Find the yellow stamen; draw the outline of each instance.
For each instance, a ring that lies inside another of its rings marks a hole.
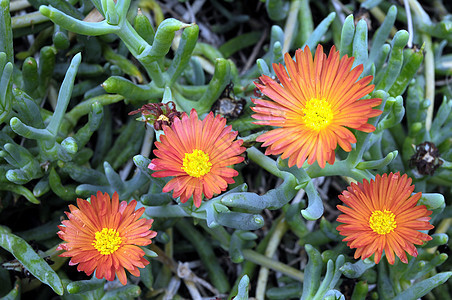
[[[163,114],[161,114],[157,119],[157,121],[164,121],[168,122],[169,120],[169,118]]]
[[[209,155],[203,152],[202,150],[194,149],[192,153],[185,153],[185,156],[183,160],[183,165],[181,168],[190,176],[198,178],[210,172],[212,164],[209,160]]]
[[[323,129],[328,126],[333,119],[334,115],[333,111],[330,104],[324,99],[319,99],[313,98],[307,102],[304,109],[302,109],[303,113],[305,114],[302,118],[308,128],[319,131]]]
[[[113,253],[118,250],[122,242],[122,240],[120,236],[119,238],[119,233],[114,229],[103,228],[102,230],[95,233],[95,239],[92,244],[102,255],[108,255]]]
[[[379,234],[384,235],[389,233],[393,231],[397,226],[395,219],[395,215],[392,212],[385,209],[384,211],[377,210],[373,212],[369,219],[369,225],[373,231]]]

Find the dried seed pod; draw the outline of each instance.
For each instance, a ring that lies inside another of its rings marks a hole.
[[[410,167],[414,168],[415,167],[420,174],[425,175],[433,175],[436,169],[444,163],[440,158],[440,154],[438,148],[431,142],[426,141],[426,142],[420,144],[416,146],[416,152],[410,159]]]
[[[237,118],[241,115],[246,104],[246,100],[244,98],[236,97],[233,92],[234,85],[232,82],[227,85],[225,89],[218,99],[212,107],[212,111],[228,119],[233,119]]]
[[[143,105],[140,109],[130,112],[129,115],[132,115],[140,113],[143,115],[139,118],[137,120],[145,122],[150,125],[154,127],[155,130],[162,130],[163,125],[171,126],[175,118],[181,118],[182,113],[176,110],[176,106],[174,102],[171,101],[167,103],[151,103]]]

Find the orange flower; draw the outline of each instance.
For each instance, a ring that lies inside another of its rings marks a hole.
[[[148,167],[155,172],[151,176],[158,177],[176,176],[163,187],[163,192],[174,190],[173,197],[179,197],[183,204],[193,195],[193,200],[196,207],[200,207],[202,200],[202,195],[209,199],[215,194],[219,194],[227,189],[227,184],[235,183],[232,177],[239,175],[237,171],[228,167],[243,161],[245,157],[237,156],[245,151],[245,147],[241,147],[243,140],[234,140],[238,133],[231,130],[232,126],[225,127],[226,119],[217,115],[214,119],[213,112],[209,113],[203,121],[199,120],[196,112],[193,108],[189,116],[184,113],[181,120],[176,118],[171,128],[167,126],[163,126],[164,133],[161,137],[161,142],[154,143],[158,149],[153,151],[157,158],[152,160]]]
[[[135,211],[137,202],[133,200],[128,205],[126,201],[119,202],[118,193],[114,193],[111,202],[108,193],[97,192],[97,196],[91,196],[90,201],[77,199],[77,206],[69,205],[70,212],[65,212],[69,220],[62,221],[62,225],[58,226],[60,230],[57,235],[66,242],[59,245],[57,250],[67,250],[59,256],[71,258],[69,265],[78,265],[77,269],[91,275],[96,269],[96,278],[104,278],[110,281],[114,280],[116,274],[123,285],[128,282],[124,268],[135,276],[140,276],[139,268],[144,268],[149,262],[143,257],[145,253],[139,246],[145,246],[151,244],[151,238],[156,237],[156,232],[150,230],[153,220],[143,218],[139,220],[145,209],[141,208]]]
[[[414,244],[419,245],[433,238],[419,230],[431,230],[434,226],[429,223],[431,211],[427,210],[425,205],[415,206],[423,193],[411,195],[414,189],[411,179],[405,173],[402,177],[399,173],[378,175],[370,183],[365,179],[363,183],[353,184],[338,197],[348,206],[337,205],[337,208],[344,213],[337,218],[338,222],[345,223],[338,226],[337,229],[341,235],[346,236],[342,241],[347,241],[350,248],[357,248],[354,258],[367,258],[374,254],[374,263],[379,263],[384,249],[389,264],[394,264],[395,259],[394,252],[404,264],[408,262],[405,251],[412,256],[416,257],[418,253]]]
[[[364,66],[360,65],[351,70],[354,58],[346,55],[340,59],[339,52],[332,46],[328,58],[323,52],[323,47],[319,44],[313,61],[309,47],[305,47],[304,51],[298,49],[295,54],[296,62],[286,52],[285,57],[286,70],[282,65],[273,64],[273,68],[280,83],[265,75],[259,78],[260,82],[255,83],[258,89],[272,100],[252,99],[256,106],[251,108],[257,113],[251,116],[257,120],[255,124],[275,126],[279,128],[266,132],[258,137],[257,141],[265,143],[261,146],[268,146],[265,155],[277,155],[282,153],[282,159],[289,158],[288,165],[301,167],[307,158],[309,165],[317,161],[321,168],[325,167],[326,162],[333,164],[335,160],[335,150],[338,144],[344,150],[348,152],[352,149],[351,144],[357,142],[354,134],[346,127],[366,132],[374,132],[375,126],[366,123],[369,118],[380,115],[382,111],[371,108],[381,104],[381,99],[372,99],[358,100],[373,91],[375,85],[368,85],[372,80],[372,76],[367,76],[357,81],[363,70]]]

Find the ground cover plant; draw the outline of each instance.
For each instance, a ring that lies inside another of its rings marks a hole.
[[[260,1],[50,0],[0,1],[0,298],[14,299],[452,299],[452,265],[450,259],[452,160],[452,5],[448,1],[390,0],[343,1],[275,0]]]

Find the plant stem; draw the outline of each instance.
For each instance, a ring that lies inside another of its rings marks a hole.
[[[22,28],[31,26],[45,22],[50,20],[48,18],[44,16],[39,12],[35,12],[24,15],[13,17],[11,20],[11,27],[14,29]]]
[[[422,34],[422,38],[424,42],[425,58],[425,98],[430,100],[430,104],[427,110],[426,123],[426,130],[429,131],[431,127],[432,123],[434,107],[435,95],[435,69],[434,56],[431,36],[427,34]]]
[[[147,126],[146,129],[145,135],[142,147],[141,148],[140,154],[144,156],[145,157],[149,157],[150,155],[154,140],[154,130],[151,128]]]
[[[209,242],[205,239],[201,233],[196,230],[194,226],[187,221],[181,218],[175,225],[177,230],[184,235],[187,240],[195,247],[204,266],[207,269],[209,277],[215,287],[222,293],[224,293],[230,290],[230,286],[226,275],[220,265],[217,259]]]
[[[305,44],[309,37],[312,33],[314,29],[314,25],[312,17],[312,13],[309,4],[309,0],[301,0],[299,16],[298,19],[300,24],[298,25],[299,27],[299,31],[300,31],[298,34],[299,38],[295,41],[300,45]]]
[[[124,24],[122,24],[121,29],[116,33],[125,44],[134,57],[136,57],[142,53],[142,52],[148,44],[135,30],[127,20],[126,20]]]
[[[234,284],[233,288],[231,290],[229,295],[228,300],[231,300],[233,296],[237,295],[238,287],[241,278],[245,275],[249,276],[250,279],[252,279],[254,275],[254,272],[257,266],[253,261],[249,260],[244,260],[243,267],[240,275]],[[255,252],[260,254],[264,252],[273,233],[276,229],[276,226],[283,217],[283,215],[281,215],[275,219],[269,231],[268,232],[255,248]]]
[[[442,233],[447,233],[452,223],[452,218],[445,218],[447,219],[443,219],[437,227],[436,226],[435,234]],[[427,252],[432,253],[432,254],[436,252],[437,248],[438,247],[435,247],[427,249]]]
[[[253,161],[270,173],[280,178],[283,178],[283,173],[277,168],[276,163],[275,161],[261,152],[256,148],[255,147],[251,147],[247,149],[247,151],[248,157]]]
[[[206,221],[200,221],[198,225],[202,226],[205,231],[209,232],[212,238],[213,238],[220,242],[221,247],[228,250],[231,237],[224,227],[220,226],[211,228],[207,225]]]
[[[10,2],[10,11],[12,12],[24,9],[29,7],[32,5],[26,0],[18,0]]]
[[[156,61],[150,62],[146,62],[138,58],[143,51],[147,48],[151,47],[135,30],[127,20],[121,25],[121,29],[116,33],[125,44],[134,57],[137,57],[146,70],[150,78],[156,82],[157,87],[163,87],[164,84],[161,71]]]
[[[298,270],[278,261],[273,260],[268,258],[268,257],[257,252],[249,249],[244,249],[243,252],[245,259],[265,267],[282,273],[288,276],[301,282],[303,282],[304,274]]]
[[[412,22],[411,13],[409,2],[408,0],[404,0],[404,5],[407,16],[407,24],[408,28],[409,38],[407,45],[410,48],[412,48],[413,44],[413,34],[414,34],[413,30],[413,26]]]
[[[271,259],[276,251],[279,245],[282,238],[288,229],[289,227],[283,216],[277,223],[275,231],[271,237],[267,247],[265,251],[265,256]],[[256,292],[255,294],[257,299],[265,299],[265,294],[267,283],[269,273],[269,269],[265,267],[261,267],[258,277],[257,282]]]
[[[285,26],[284,31],[285,35],[284,40],[284,44],[282,49],[282,53],[285,53],[289,51],[294,37],[295,28],[300,26],[299,25],[297,21],[297,17],[301,6],[301,0],[295,0],[291,2],[289,12]]]
[[[10,11],[10,1],[4,0],[0,0],[0,19],[2,20],[0,26],[0,52],[4,52],[6,54],[7,62],[15,63],[14,62],[13,37],[12,30],[13,26]],[[11,87],[11,83],[7,85],[10,90]]]
[[[188,217],[189,215],[181,206],[175,205],[168,205],[166,206],[149,206],[147,207],[145,212],[147,216],[154,217],[164,217],[168,218],[177,217]]]

